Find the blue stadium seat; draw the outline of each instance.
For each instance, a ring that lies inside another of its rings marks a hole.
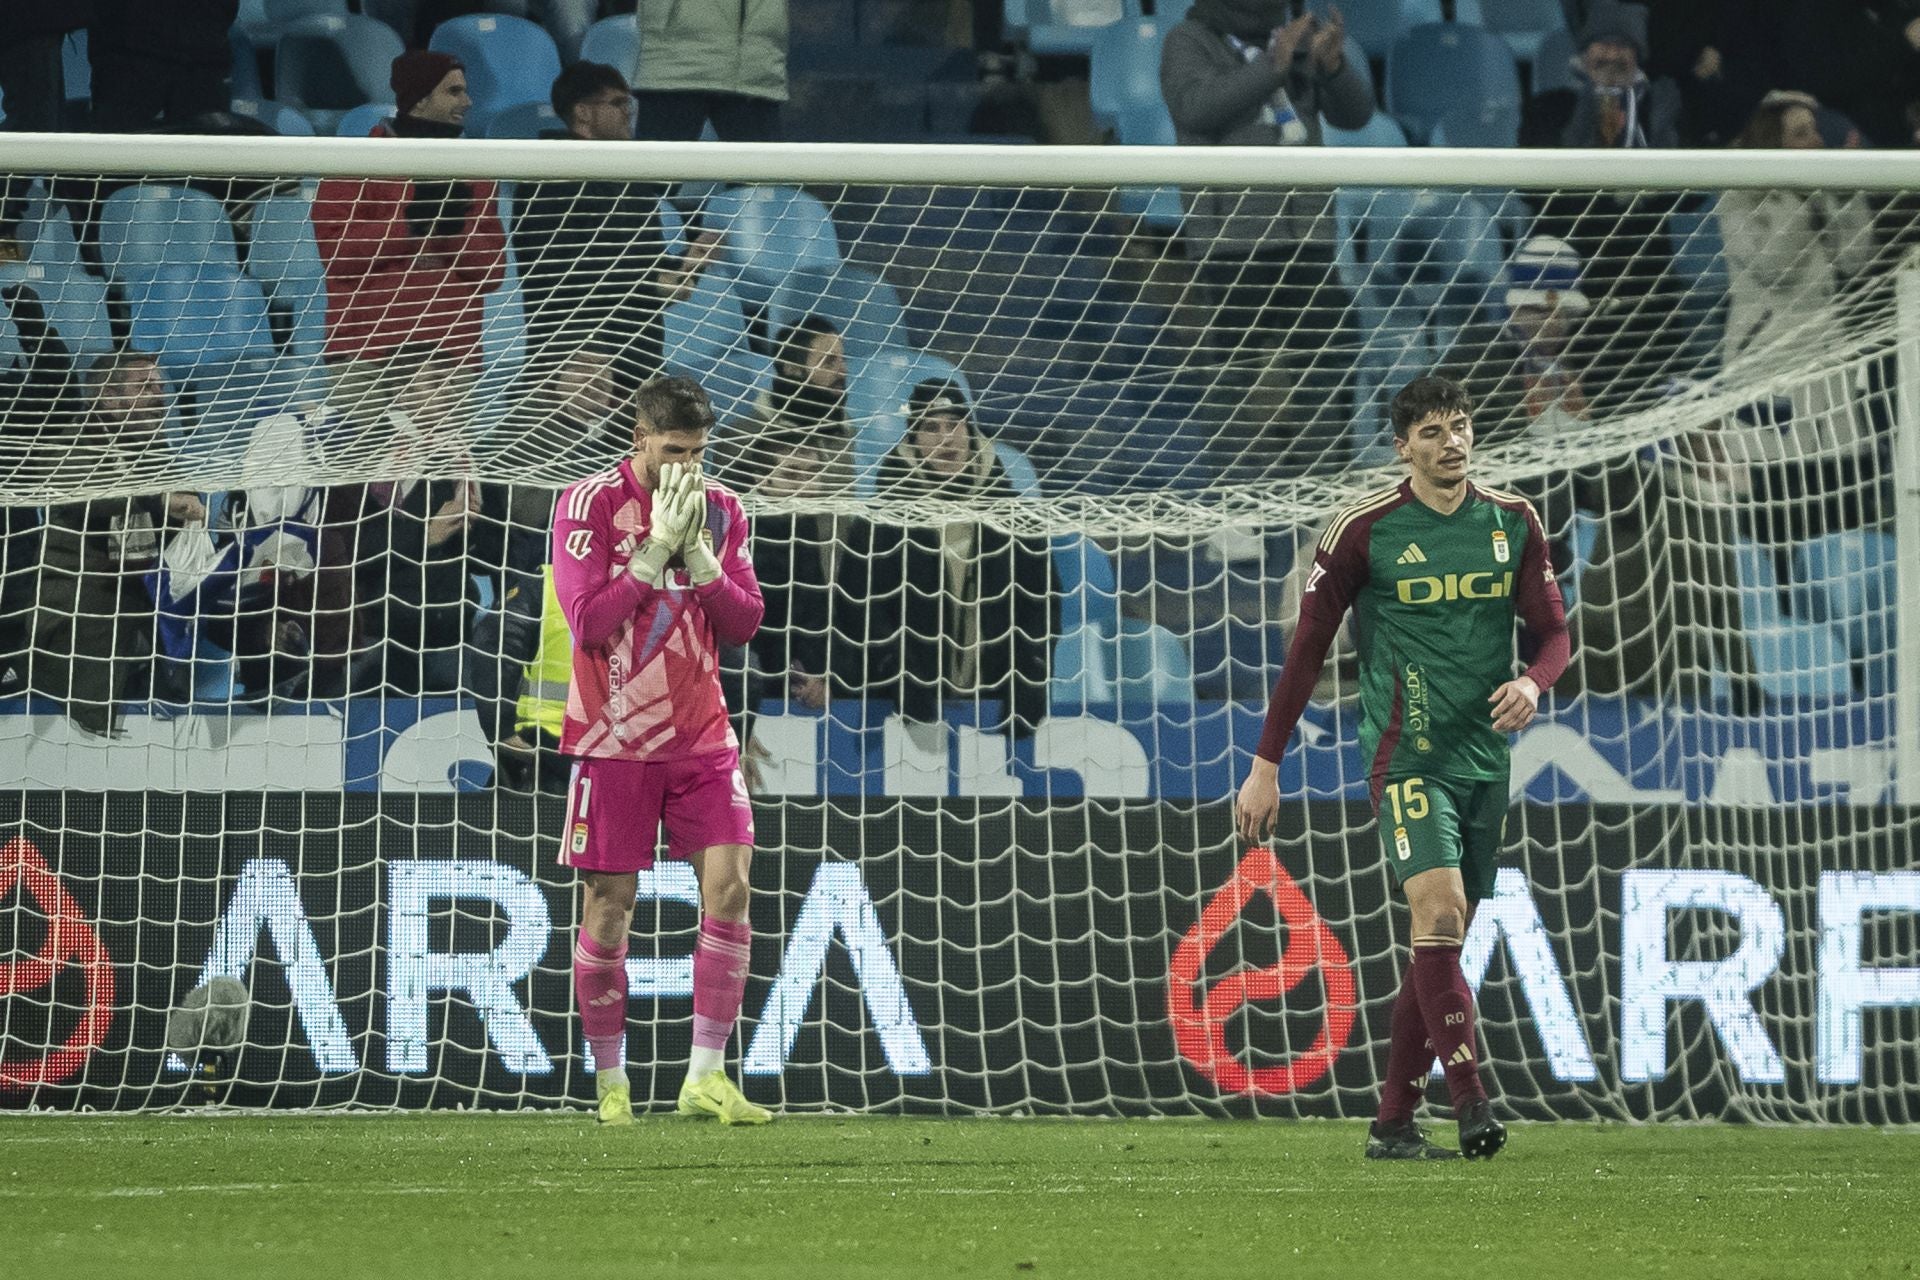
[[[1486,148],[1510,148],[1518,146],[1520,122],[1519,103],[1494,102],[1477,107],[1461,107],[1448,112],[1434,125],[1428,144],[1437,147]]]
[[[348,0],[240,0],[234,28],[257,47],[269,47],[287,25],[312,17],[345,16],[349,13]]]
[[[826,208],[817,198],[795,188],[778,186],[727,187],[709,196],[701,211],[704,224],[723,233],[724,268],[734,279],[742,301],[756,308],[765,307],[780,284],[801,268],[835,269],[841,258],[836,230]]]
[[[1457,0],[1455,20],[1484,27],[1506,40],[1518,61],[1531,65],[1536,59],[1548,34],[1566,31],[1566,16],[1561,0],[1471,0],[1472,5],[1479,11],[1477,16],[1468,16],[1465,7],[1469,0]]]
[[[100,250],[108,275],[115,276],[165,267],[198,267],[203,265],[237,269],[238,261],[233,228],[221,204],[209,195],[187,188],[153,185],[125,187],[105,200],[100,217]]]
[[[750,349],[745,312],[725,280],[712,271],[703,273],[690,296],[670,305],[664,314],[664,363],[670,372],[698,379],[712,396],[716,417],[723,423],[739,416],[771,382],[771,361]]]
[[[91,99],[91,69],[86,28],[66,34],[61,43],[64,99],[69,103],[86,102]]]
[[[237,25],[228,31],[230,77],[229,90],[235,100],[257,100],[265,97],[266,89],[261,73],[258,51],[252,40]]]
[[[1405,132],[1392,116],[1382,111],[1377,112],[1358,130],[1345,130],[1330,125],[1325,127],[1323,141],[1326,146],[1351,147],[1404,147],[1409,144]]]
[[[637,67],[641,42],[635,14],[630,12],[601,19],[588,28],[579,50],[578,60],[594,62],[612,66],[631,82]]]
[[[794,272],[774,291],[765,313],[769,338],[812,313],[833,321],[841,332],[849,360],[873,357],[886,348],[905,346],[907,338],[899,297],[891,285],[874,275],[843,266],[828,270],[807,267]]]
[[[36,181],[29,189],[21,227],[22,238],[29,246],[30,263],[52,267],[80,269],[82,265],[82,259],[67,206],[48,202],[44,183]]]
[[[1139,18],[1141,11],[1139,0],[1025,0],[1025,42],[1032,52],[1040,56],[1089,55],[1100,31],[1116,23]]]
[[[898,443],[905,430],[905,409],[914,386],[935,379],[953,381],[971,401],[975,397],[967,376],[953,364],[928,352],[894,347],[865,358],[848,359],[848,408],[855,428],[854,465],[857,491],[863,496],[873,495],[880,460]]]
[[[30,261],[22,263],[0,263],[0,286],[23,285],[31,289],[39,301],[50,325],[72,352],[102,353],[112,346],[106,286],[76,265]],[[8,357],[0,355],[0,365],[4,365]]]
[[[1780,590],[1770,551],[1741,538],[1735,544],[1735,557],[1739,580],[1742,623],[1761,687],[1769,697],[1788,699],[1830,699],[1846,697],[1852,690],[1850,663],[1845,641],[1829,623],[1797,619],[1784,613],[1780,604]]]
[[[1191,704],[1195,699],[1192,662],[1180,638],[1166,627],[1132,618],[1123,618],[1119,635],[1116,693],[1124,712],[1140,713],[1172,704]]]
[[[131,318],[130,347],[155,353],[171,373],[179,374],[252,357],[272,357],[273,344],[265,299],[258,284],[230,268],[205,265],[198,267],[163,266],[127,280],[124,286]]]
[[[1085,626],[1104,636],[1117,638],[1120,628],[1118,584],[1113,558],[1090,538],[1079,534],[1061,534],[1053,540],[1053,560],[1061,604],[1060,627],[1063,635]]]
[[[1158,71],[1166,19],[1156,17],[1117,22],[1098,31],[1090,53],[1089,101],[1095,126],[1116,128],[1121,112],[1131,104],[1162,102]]]
[[[283,27],[311,17],[338,16],[347,16],[349,12],[348,0],[265,0],[265,13],[269,22]]]
[[[1116,699],[1114,680],[1115,640],[1091,627],[1083,626],[1076,628],[1064,628],[1055,645],[1051,670],[1050,703],[1055,714],[1074,714],[1092,706],[1110,706]]]
[[[1440,0],[1362,0],[1362,3],[1348,3],[1340,5],[1346,19],[1349,36],[1358,41],[1368,59],[1386,59],[1397,39],[1419,25],[1444,22],[1445,17]],[[1309,9],[1323,18],[1338,0],[1310,0]]]
[[[1176,131],[1163,99],[1156,96],[1129,100],[1119,105],[1115,125],[1117,139],[1124,145],[1172,146],[1176,144]],[[1176,234],[1184,220],[1184,204],[1178,187],[1122,187],[1116,192],[1115,203],[1119,210],[1137,217],[1150,228],[1168,234]]]
[[[1113,715],[1117,701],[1116,675],[1118,663],[1118,645],[1114,638],[1085,627],[1063,632],[1055,642],[1050,689],[1051,710],[1057,715],[1078,715],[1097,708],[1096,714]]]
[[[1576,40],[1571,32],[1563,28],[1546,31],[1541,38],[1531,65],[1530,92],[1535,95],[1558,89],[1576,89],[1579,82],[1573,67],[1578,55]]]
[[[364,103],[392,103],[391,64],[406,48],[398,35],[387,25],[362,14],[306,18],[283,29],[275,46],[275,90],[280,99],[304,111],[321,131],[332,131],[346,114]]]
[[[1893,690],[1898,562],[1898,547],[1894,537],[1876,530],[1858,529],[1817,536],[1796,548],[1794,556],[1796,594],[1809,599],[1813,618],[1841,628],[1852,657],[1863,665],[1867,692],[1878,697]]]
[[[368,137],[376,126],[391,120],[396,112],[393,103],[371,102],[355,108],[341,116],[334,130],[336,137],[361,138]]]
[[[1517,114],[1521,99],[1519,76],[1510,47],[1500,38],[1478,28],[1445,23],[1417,25],[1395,42],[1387,60],[1385,103],[1416,143],[1423,143],[1440,118],[1454,109],[1484,110],[1509,103]]]
[[[538,139],[544,132],[565,131],[565,124],[552,109],[549,101],[520,103],[496,114],[489,123],[486,136],[492,139]]]
[[[282,136],[315,136],[315,125],[298,110],[280,102],[248,98],[235,98],[230,105],[233,114],[258,121]]]
[[[523,18],[497,14],[477,14],[453,18],[441,24],[433,33],[430,48],[455,55],[464,63],[473,106],[467,121],[468,134],[484,136],[494,114],[517,104],[549,100],[552,83],[561,70],[559,54],[552,38],[539,26]]]
[[[313,187],[309,184],[298,194],[271,196],[255,204],[250,221],[246,266],[248,273],[265,285],[273,300],[291,313],[291,355],[314,359],[321,357],[325,336],[324,323],[326,299],[323,268],[310,221]]]
[[[1694,208],[1677,210],[1667,217],[1667,231],[1673,255],[1671,278],[1681,290],[1676,313],[1684,319],[1687,336],[1684,353],[1688,359],[1712,360],[1718,356],[1724,334],[1726,316],[1725,305],[1730,286],[1721,234],[1713,202],[1707,201]]]

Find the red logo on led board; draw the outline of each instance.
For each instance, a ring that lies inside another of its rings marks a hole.
[[[85,975],[86,1007],[66,1041],[37,1059],[0,1059],[0,1090],[21,1090],[64,1081],[80,1072],[90,1054],[104,1042],[114,1015],[115,981],[111,958],[95,930],[39,850],[28,840],[15,838],[0,848],[0,899],[6,898],[18,884],[46,921],[45,937],[37,954],[25,959],[0,962],[0,999],[50,988],[63,968],[73,965]]]
[[[1197,922],[1182,939],[1169,961],[1168,1014],[1181,1055],[1225,1092],[1277,1095],[1301,1090],[1324,1077],[1350,1040],[1357,1014],[1356,984],[1345,949],[1268,848],[1251,848],[1226,885],[1205,905]],[[1250,1068],[1231,1053],[1225,1033],[1231,1015],[1244,1004],[1277,1001],[1317,969],[1328,995],[1321,1028],[1308,1048],[1282,1064]],[[1205,960],[1258,892],[1270,896],[1287,931],[1284,949],[1276,965],[1239,969],[1220,978],[1201,995]]]

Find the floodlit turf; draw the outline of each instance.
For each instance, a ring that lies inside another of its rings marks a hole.
[[[902,1277],[921,1276],[1494,1277],[1498,1280],[1570,1277],[1910,1276],[1920,1252],[1920,1132],[1687,1126],[1516,1126],[1508,1150],[1490,1164],[1365,1165],[1360,1124],[793,1118],[753,1131],[656,1118],[613,1132],[576,1116],[409,1115],[317,1117],[0,1117],[0,1253],[7,1277],[409,1277]]]

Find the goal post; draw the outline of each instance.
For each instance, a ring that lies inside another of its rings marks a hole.
[[[1911,1122],[1920,1110],[1920,873],[1912,868],[1920,749],[1920,413],[1919,158],[1903,154],[912,147],[0,135],[0,180],[24,210],[17,261],[0,260],[0,1107],[580,1105],[593,1093],[567,972],[576,893],[561,855],[564,763],[544,739],[568,677],[545,567],[555,494],[630,451],[633,389],[659,372],[695,377],[715,407],[709,468],[741,495],[768,624],[725,672],[757,803],[753,975],[733,1055],[750,1096],[794,1110],[1362,1116],[1377,1094],[1405,924],[1366,795],[1351,654],[1337,653],[1281,770],[1285,806],[1270,848],[1237,843],[1230,814],[1291,629],[1313,541],[1336,510],[1399,479],[1385,404],[1414,375],[1447,371],[1478,398],[1475,476],[1537,506],[1571,610],[1574,666],[1516,745],[1506,862],[1466,944],[1497,1102],[1518,1117]],[[636,1095],[670,1101],[686,1051],[697,887],[681,863],[644,874],[629,973]],[[1422,576],[1407,546],[1409,592],[1495,589]]]

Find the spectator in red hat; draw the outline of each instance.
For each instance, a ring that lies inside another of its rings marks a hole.
[[[402,345],[427,344],[439,357],[471,369],[479,354],[484,296],[498,288],[504,276],[505,234],[498,217],[494,182],[386,179],[330,179],[320,184],[311,216],[325,268],[328,294],[326,356],[335,369],[334,401],[345,414],[364,419],[379,419],[389,407],[375,402],[385,364]],[[425,139],[458,139],[470,104],[463,64],[445,53],[414,49],[395,59],[390,73],[398,111],[391,123],[374,127],[373,136]]]

